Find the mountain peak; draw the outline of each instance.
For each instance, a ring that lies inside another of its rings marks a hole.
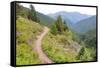
[[[85,19],[89,17],[91,17],[91,15],[88,15],[77,12],[72,12],[60,11],[61,12],[51,13],[53,14],[48,14],[48,16],[53,17],[51,18],[57,19],[58,16],[61,15],[64,21],[65,19],[67,23],[67,20],[66,19],[69,19],[73,24],[76,23],[81,20]]]

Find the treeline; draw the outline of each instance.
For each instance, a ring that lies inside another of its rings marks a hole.
[[[18,16],[21,16],[28,19],[36,22],[40,22],[39,17],[38,19],[36,11],[33,5],[30,5],[30,8],[28,8],[24,7],[19,4],[16,4],[16,18],[17,20]]]

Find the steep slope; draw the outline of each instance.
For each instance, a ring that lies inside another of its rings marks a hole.
[[[95,47],[96,49],[96,29],[93,29],[89,31],[84,34],[80,37],[81,39],[82,40],[87,44],[89,45],[86,47]]]
[[[59,34],[55,35],[50,32],[48,32],[48,33],[44,38],[42,44],[43,51],[47,54],[50,59],[57,63],[72,62],[77,62],[76,57],[79,52],[81,48],[81,45],[76,42],[72,40],[72,34],[70,30],[68,31],[67,31],[63,34]]]
[[[44,25],[49,26],[54,22],[54,19],[48,16],[36,11],[36,14],[39,20],[40,20],[40,24]],[[17,17],[20,16],[25,17],[23,18],[28,18],[28,17],[30,10],[29,8],[24,7],[21,5],[16,5],[16,13]]]
[[[54,19],[50,17],[39,12],[37,12],[37,16],[40,20],[41,24],[48,26],[50,26],[53,22],[54,24]]]
[[[74,24],[72,29],[76,32],[79,33],[83,33],[88,32],[88,31],[96,28],[96,16],[91,16],[93,17],[90,17],[86,19],[82,20],[75,24]]]
[[[40,34],[42,30],[43,30],[41,25],[35,22],[22,17],[18,17],[16,21],[16,64],[19,65],[35,64],[40,64],[41,62],[38,57],[38,53],[37,55],[36,51],[33,50],[34,42],[35,41],[37,37],[36,36]]]

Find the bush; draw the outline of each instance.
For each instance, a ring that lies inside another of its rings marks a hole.
[[[95,59],[95,54],[97,53],[94,52],[95,50],[91,48],[83,47],[82,48],[76,58],[80,61],[94,61]]]
[[[41,63],[38,57],[38,54],[33,50],[34,46],[33,47],[34,42],[36,39],[37,35],[39,35],[40,34],[42,30],[42,26],[39,24],[30,20],[20,17],[18,17],[16,21],[16,30],[17,28],[16,35],[16,39],[17,37],[16,41],[17,39],[16,45],[17,43],[16,48],[16,52],[17,50],[16,55],[16,63],[17,65],[21,65],[36,64],[40,64]]]
[[[39,61],[38,54],[37,56],[36,52],[33,51],[31,46],[28,45],[23,43],[24,44],[20,44],[16,46],[16,52],[17,50],[16,55],[16,63],[17,65],[21,65],[34,64],[38,64],[42,62]]]
[[[67,49],[63,47],[66,46],[68,46],[69,42],[68,44],[68,40],[65,35],[53,35],[52,33],[48,33],[45,37],[42,44],[43,51],[47,54],[50,59],[57,63],[59,63],[63,62],[61,63],[66,62],[72,62],[70,61],[74,62],[75,60],[76,53],[71,51],[71,52],[68,53],[68,52],[63,49]]]

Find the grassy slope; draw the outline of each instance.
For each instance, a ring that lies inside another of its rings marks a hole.
[[[88,61],[95,61],[95,55],[96,57],[95,53],[95,49],[93,48],[89,48],[85,47],[86,45],[83,41],[83,44],[79,44],[76,42],[72,40],[72,36],[73,37],[71,32],[69,31],[70,32],[65,32],[65,34],[59,35],[60,34],[56,35],[53,35],[53,34],[49,32],[45,37],[43,40],[42,45],[42,47],[44,51],[48,56],[49,58],[53,60],[53,61],[57,63],[69,62],[73,62]],[[81,48],[84,47],[84,51],[82,53],[81,50]],[[80,54],[81,51],[81,54],[82,55],[78,55]],[[78,58],[79,57],[81,58]]]
[[[68,32],[64,32],[67,34],[59,35],[54,35],[49,32],[45,38],[44,39],[42,45],[42,47],[44,51],[48,56],[50,58],[55,62],[57,63],[66,62],[73,62],[77,61],[76,58],[75,58],[78,53],[75,48],[73,44],[75,44],[75,43],[72,39],[72,35],[70,31]]]
[[[24,18],[20,17],[16,20],[16,30],[17,28],[16,35],[17,33],[16,39],[17,37],[16,45],[17,43],[16,48],[16,64],[19,65],[34,64],[40,64],[41,63],[36,52],[34,50],[34,44],[33,46],[35,39],[36,41],[36,36],[40,34],[42,30],[42,26],[37,23]]]

